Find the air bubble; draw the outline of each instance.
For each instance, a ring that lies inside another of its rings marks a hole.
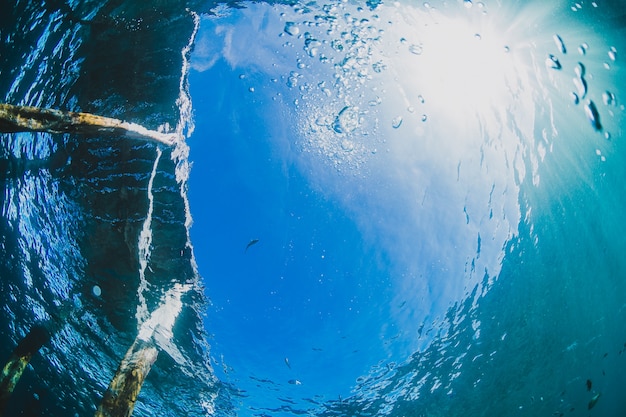
[[[350,106],[346,106],[339,112],[333,124],[333,130],[340,134],[345,133],[349,133],[355,130],[359,125],[359,118],[358,109]]]
[[[615,47],[611,47],[608,53],[608,55],[612,62],[616,61],[617,55],[617,51]]]
[[[423,51],[423,49],[421,45],[415,44],[413,44],[409,46],[409,51],[413,54],[417,55],[421,55]]]
[[[293,71],[291,71],[289,76],[287,80],[287,86],[291,88],[295,87],[298,83],[298,79],[299,75],[297,72]]]
[[[581,99],[586,97],[588,86],[587,88],[587,83],[584,77],[577,77],[573,78],[574,85],[575,85],[578,92],[578,94]]]
[[[298,35],[300,31],[299,29],[294,22],[286,22],[284,28],[284,32],[292,36],[296,36]]]
[[[562,67],[557,57],[553,56],[555,55],[550,54],[548,58],[546,60],[546,65],[549,69],[550,68],[557,70],[560,70]]]
[[[615,103],[615,95],[609,91],[605,91],[602,96],[604,104],[608,106],[616,104]]]
[[[598,131],[602,129],[602,126],[600,120],[599,114],[595,105],[596,104],[592,101],[590,99],[585,107],[585,112],[593,128]]]
[[[372,64],[372,68],[374,72],[379,73],[386,69],[386,66],[382,60],[380,61],[378,61]]]
[[[99,297],[101,296],[102,292],[101,288],[97,285],[94,285],[92,289],[92,292],[94,296]]]
[[[381,98],[377,96],[375,99],[370,100],[368,104],[371,106],[375,106],[380,104],[382,103],[382,99]]]
[[[585,73],[585,67],[582,63],[578,62],[578,63],[574,70],[575,74],[579,77],[584,77]]]
[[[555,43],[557,47],[561,53],[566,54],[566,48],[564,43],[561,37],[557,34],[556,33],[553,37]]]
[[[354,150],[354,144],[352,141],[345,139],[347,140],[343,140],[341,144],[341,148],[346,152],[350,152]]]
[[[428,117],[426,114],[423,114],[421,118],[422,123],[423,122],[426,122]]]

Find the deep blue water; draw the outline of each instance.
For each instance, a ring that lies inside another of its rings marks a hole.
[[[92,112],[179,134],[181,141],[173,148],[127,139],[44,133],[2,134],[0,161],[2,200],[0,284],[0,359],[7,360],[18,344],[45,329],[47,333],[8,401],[3,415],[93,415],[122,358],[134,341],[142,339],[160,352],[140,392],[133,415],[348,416],[621,416],[625,413],[626,259],[624,108],[624,2],[350,2],[216,5],[208,2],[154,4],[42,1],[2,5],[0,20],[0,86],[5,102]]]

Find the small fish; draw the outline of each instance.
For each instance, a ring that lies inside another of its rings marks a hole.
[[[291,369],[291,366],[288,358],[286,356],[284,360],[286,365],[289,369]]]
[[[587,379],[586,382],[587,391],[591,391],[592,387],[592,381],[589,379]]]
[[[594,395],[588,404],[588,410],[592,409],[595,406],[601,395],[601,393],[597,393],[599,394]]]
[[[296,379],[292,379],[288,381],[289,384],[296,385],[302,385],[301,381],[300,381]]]
[[[259,239],[254,239],[250,240],[246,247],[244,251],[244,253],[252,246],[259,242]]]

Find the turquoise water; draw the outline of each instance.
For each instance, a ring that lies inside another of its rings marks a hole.
[[[346,416],[537,416],[621,416],[625,409],[626,240],[623,125],[623,4],[619,2],[430,2],[185,4],[164,4],[157,9],[104,2],[20,3],[0,19],[0,84],[5,102],[86,111],[136,122],[151,129],[177,132],[184,140],[171,149],[140,141],[43,133],[2,134],[0,164],[2,185],[0,358],[4,361],[27,336],[43,326],[51,336],[34,355],[5,408],[4,415],[93,415],[128,348],[138,339],[154,345],[159,352],[139,395],[133,415]]]

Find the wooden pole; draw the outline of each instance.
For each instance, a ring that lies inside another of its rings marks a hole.
[[[151,341],[144,341],[138,338],[127,352],[115,374],[95,414],[95,417],[130,417],[143,383],[147,375],[158,356],[158,350]]]
[[[0,417],[4,414],[5,409],[9,399],[33,355],[37,353],[42,346],[50,340],[51,336],[51,332],[43,326],[39,325],[35,325],[31,329],[29,333],[20,341],[12,353],[11,356],[3,368],[0,377]]]
[[[169,146],[174,146],[178,136],[174,133],[163,133],[147,129],[141,125],[120,120],[86,113],[73,112],[28,106],[18,106],[0,103],[0,133],[33,132],[68,133],[87,135],[109,135],[150,141]]]

